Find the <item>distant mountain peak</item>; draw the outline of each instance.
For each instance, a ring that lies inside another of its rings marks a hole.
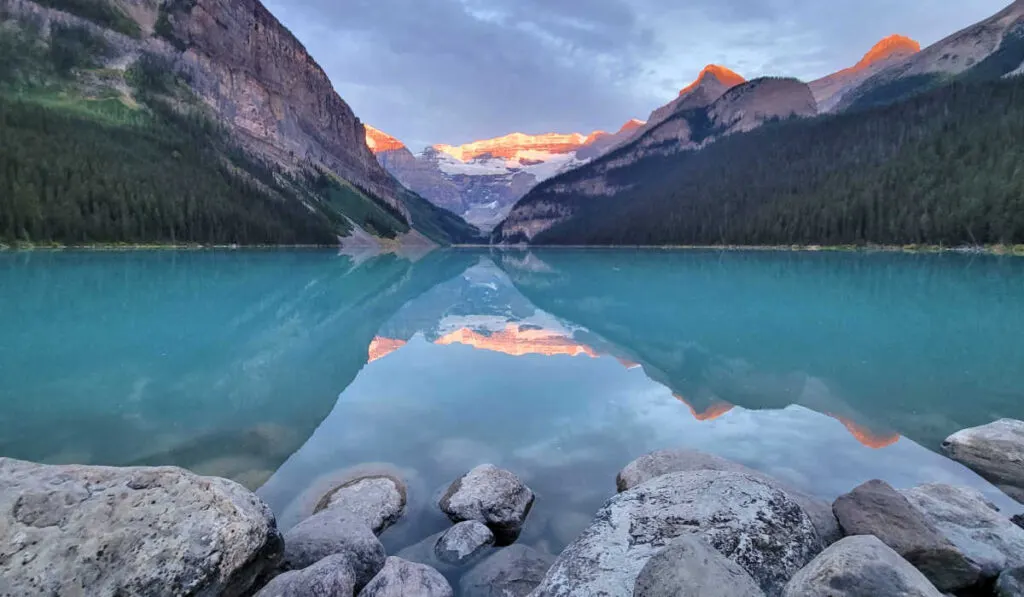
[[[728,68],[720,65],[712,64],[704,67],[695,81],[680,91],[679,95],[682,96],[694,90],[704,83],[710,77],[729,88],[743,83],[747,80],[742,76]]]
[[[365,123],[364,125],[366,136],[366,143],[370,150],[375,154],[398,150],[405,148],[404,144],[396,138],[381,131]]]
[[[633,118],[624,124],[619,130],[616,134],[620,134],[636,130],[642,127],[647,124],[647,122],[639,119]]]
[[[853,68],[855,70],[865,70],[880,62],[886,61],[894,57],[901,56],[908,56],[921,51],[920,43],[908,37],[899,34],[887,37],[876,44]]]
[[[609,136],[610,135],[606,131],[598,130],[594,130],[591,134],[587,136],[584,142],[584,145],[591,145],[596,142],[600,140]]]
[[[500,137],[473,142],[455,146],[441,144],[432,146],[435,150],[445,153],[463,162],[467,162],[482,156],[489,155],[494,158],[513,159],[521,157],[520,152],[542,152],[552,154],[561,154],[570,153],[588,144],[588,139],[599,138],[601,131],[596,131],[590,137],[577,133],[568,134],[550,133],[531,135],[517,132]]]

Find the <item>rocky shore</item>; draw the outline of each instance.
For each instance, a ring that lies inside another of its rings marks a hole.
[[[483,464],[457,478],[435,502],[453,525],[390,556],[378,537],[405,515],[408,499],[405,481],[395,475],[369,473],[346,480],[320,495],[311,514],[282,536],[272,512],[259,498],[236,483],[175,468],[123,468],[43,465],[0,458],[0,596],[83,595],[318,597],[543,597],[596,595],[610,597],[940,597],[944,595],[1024,597],[1024,528],[972,489],[934,484],[899,490],[878,479],[862,484],[829,504],[737,463],[691,450],[665,450],[643,456],[623,467],[616,480],[619,493],[607,501],[582,533],[558,555],[517,543],[537,496],[514,472]],[[1019,502],[1024,498],[1024,422],[1004,420],[954,434],[942,446],[947,455],[976,471]]]

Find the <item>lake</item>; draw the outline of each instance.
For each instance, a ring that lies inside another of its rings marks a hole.
[[[937,452],[942,439],[957,430],[1003,417],[1024,418],[1024,259],[952,254],[577,250],[529,251],[437,250],[424,255],[343,255],[333,251],[5,252],[0,260],[0,455],[43,462],[124,465],[172,464],[231,478],[259,491],[287,529],[302,517],[323,490],[353,467],[383,467],[399,471],[409,484],[410,512],[381,538],[391,553],[448,526],[435,504],[438,493],[474,464],[491,462],[517,472],[539,495],[520,541],[558,553],[613,493],[615,473],[633,458],[657,448],[693,447],[737,460],[829,500],[874,477],[902,488],[929,481],[976,486],[1009,511],[1021,510],[986,482]]]

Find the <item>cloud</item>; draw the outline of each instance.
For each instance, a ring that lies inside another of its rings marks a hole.
[[[965,4],[944,0],[868,0],[823,3],[816,0],[695,0],[685,3],[662,0],[352,0],[266,0],[268,7],[293,31],[325,69],[340,94],[363,120],[400,138],[415,149],[434,143],[458,143],[515,132],[588,132],[596,128],[615,129],[631,117],[644,117],[654,108],[666,102],[707,63],[722,63],[749,77],[771,74],[813,78],[851,65],[879,39],[894,32],[908,34],[927,44],[1000,10],[1006,0],[974,0]]]

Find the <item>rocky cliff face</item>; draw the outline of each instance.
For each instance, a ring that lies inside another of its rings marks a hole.
[[[977,67],[990,60],[994,61],[985,77],[1012,75],[1024,66],[1024,49],[1021,41],[1024,37],[1024,0],[1018,0],[992,17],[962,30],[922,50],[881,70],[847,93],[835,108],[841,110],[856,106],[885,103],[934,86]]]
[[[168,33],[174,43],[185,49],[181,59],[192,68],[192,87],[230,126],[247,149],[280,163],[296,166],[308,164],[321,165],[408,215],[408,210],[399,198],[400,186],[378,163],[366,145],[364,126],[334,90],[327,76],[298,40],[257,0],[168,0],[161,9],[169,25]]]
[[[854,66],[811,82],[810,86],[821,112],[829,112],[835,109],[846,94],[880,71],[899,63],[919,52],[921,48],[919,43],[905,36],[893,35],[879,42]]]

